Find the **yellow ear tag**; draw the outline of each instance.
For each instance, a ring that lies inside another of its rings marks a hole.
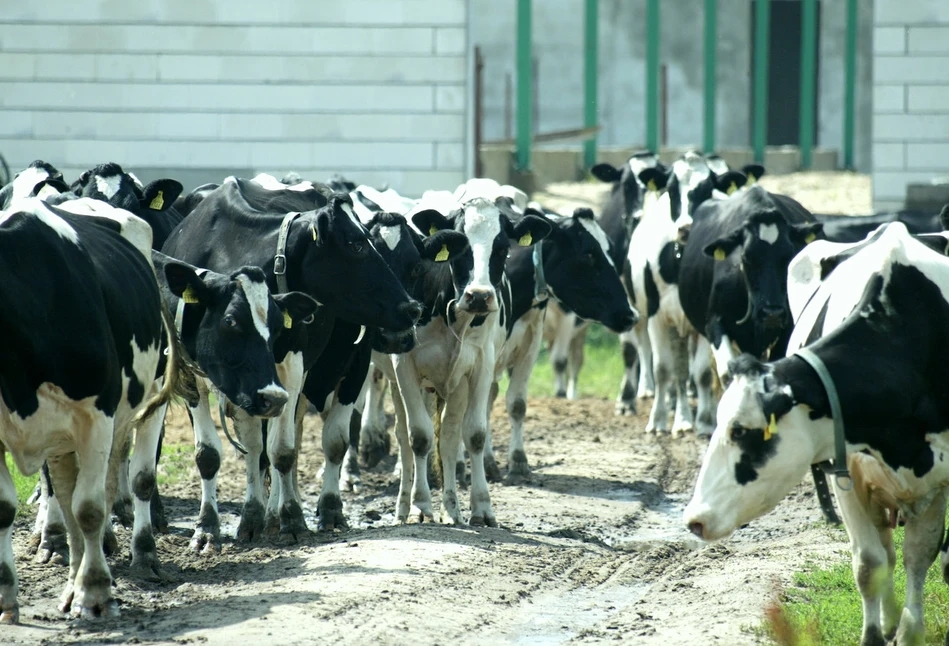
[[[650,191],[654,192],[658,190],[654,180],[649,180],[647,184],[647,190]]]
[[[430,236],[435,234],[438,230],[436,226],[434,225],[433,224],[430,228],[429,233]]]
[[[195,293],[194,292],[193,288],[189,285],[182,294],[182,300],[187,304],[197,304],[200,302]]]
[[[747,185],[751,185],[755,184],[757,179],[755,175],[751,174],[747,174]]]
[[[816,239],[816,235],[813,233],[808,233],[806,237],[805,238],[805,242],[806,244],[810,244],[812,242]]]
[[[532,245],[532,237],[530,232],[527,232],[519,239],[518,244],[524,247]]]
[[[283,311],[283,321],[284,327],[288,329],[292,327],[293,321],[291,315],[287,311]]]
[[[316,241],[318,236],[317,235],[317,231],[315,225],[311,224],[311,229],[313,240]]]
[[[720,261],[725,260],[726,256],[725,250],[721,248],[717,248],[714,252],[713,256],[715,260]]]
[[[728,195],[732,195],[734,193],[738,190],[738,188],[735,182],[731,182],[726,192]]]
[[[434,258],[435,262],[443,262],[449,259],[449,252],[447,248],[447,245],[443,244],[441,249]]]
[[[164,202],[163,197],[163,191],[159,190],[156,195],[150,203],[149,208],[153,210],[161,210],[163,206]]]
[[[764,432],[764,440],[769,441],[773,435],[777,434],[777,426],[775,416],[772,412],[769,424]]]

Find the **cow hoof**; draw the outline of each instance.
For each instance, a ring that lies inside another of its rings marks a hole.
[[[0,613],[0,624],[15,624],[19,623],[19,609],[18,604],[13,604],[12,608],[3,609]]]
[[[237,531],[237,540],[240,542],[251,542],[262,537],[264,532],[264,509],[262,504],[256,500],[252,500],[245,503],[242,510],[240,522]]]
[[[531,477],[531,473],[526,456],[523,451],[519,450],[515,451],[509,466],[509,471],[505,483],[509,485],[522,484],[530,481]]]
[[[503,481],[501,471],[494,456],[484,455],[484,465],[485,475],[488,482],[499,483]]]
[[[672,433],[672,437],[679,437],[685,434],[690,433],[694,428],[690,425],[682,425],[673,428]]]
[[[618,416],[632,416],[637,414],[637,409],[634,400],[625,400],[616,403],[615,414]]]
[[[150,505],[152,524],[153,530],[157,533],[166,534],[169,530],[169,525],[165,513],[163,504],[156,488],[150,500]]]
[[[73,617],[81,618],[87,620],[111,618],[117,618],[120,614],[118,604],[113,598],[105,602],[90,607],[73,604],[71,613]]]
[[[113,530],[111,524],[107,523],[105,529],[103,537],[103,549],[105,556],[109,557],[117,553],[119,548],[117,539]]]
[[[45,529],[38,546],[34,559],[34,563],[41,564],[53,563],[56,564],[69,565],[69,551],[67,538],[65,528],[59,527],[54,527]]]
[[[415,507],[419,510],[418,519],[418,523],[421,524],[425,522],[434,522],[434,514],[432,508],[431,502],[421,502],[415,501]]]
[[[318,505],[319,524],[317,528],[321,531],[332,531],[336,529],[348,529],[348,524],[343,512],[343,506],[340,497],[336,494],[323,494]],[[303,521],[302,512],[300,512],[299,519],[302,524]]]
[[[495,518],[489,514],[483,515],[473,515],[469,520],[469,525],[473,527],[484,527],[484,526],[496,528],[497,526],[497,522]]]
[[[565,390],[560,390],[556,391],[555,396],[557,398],[566,398],[567,394]]]
[[[373,468],[382,460],[390,455],[391,445],[391,440],[388,432],[383,432],[378,435],[373,434],[365,438],[360,448],[360,456],[365,465],[369,468]]]
[[[134,516],[131,498],[126,498],[124,499],[116,499],[113,505],[112,512],[118,521],[123,527],[128,528],[132,527],[134,520]]]
[[[219,542],[219,536],[218,532],[212,531],[205,528],[197,528],[189,544],[189,548],[196,554],[210,554],[217,551]]]
[[[164,579],[160,572],[159,561],[156,554],[153,552],[133,556],[132,562],[130,568],[130,577],[139,580],[158,583],[162,582]]]

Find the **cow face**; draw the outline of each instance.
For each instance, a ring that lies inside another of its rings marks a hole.
[[[424,238],[409,226],[405,218],[398,214],[378,212],[366,223],[372,242],[379,253],[412,298],[421,300],[425,272],[430,263],[445,263],[451,258],[460,254],[467,246],[467,240],[463,234],[449,230],[437,231],[432,235]],[[415,337],[412,330],[397,332],[382,329],[373,331],[372,344],[374,350],[388,354],[406,353],[414,347]]]
[[[621,189],[627,209],[634,205],[641,205],[643,201],[643,194],[649,187],[648,183],[640,180],[640,174],[647,169],[656,169],[663,177],[668,173],[668,169],[660,162],[656,154],[648,150],[644,150],[633,154],[622,167],[615,167],[607,163],[596,164],[591,170],[591,174],[601,181],[614,184],[614,190]],[[634,215],[633,211],[627,210],[626,216]],[[657,188],[653,186],[653,191]]]
[[[172,179],[159,179],[144,187],[133,174],[124,172],[120,165],[109,162],[84,172],[71,188],[79,196],[102,200],[115,207],[124,209],[151,222],[148,216],[152,213],[164,212],[171,208],[183,189],[180,183]]]
[[[68,190],[68,186],[64,183],[62,173],[51,165],[41,160],[36,160],[25,169],[16,174],[12,182],[0,190],[0,210],[5,209],[15,200],[32,197],[39,197],[46,200],[47,196],[58,194]]]
[[[596,222],[592,210],[585,208],[577,208],[572,217],[556,219],[551,233],[543,243],[545,277],[552,292],[559,301],[582,318],[599,321],[616,332],[624,332],[634,325],[638,317],[631,307],[615,266],[609,254],[609,242],[605,233]]]
[[[302,262],[304,284],[313,286],[315,296],[338,316],[354,324],[380,327],[395,331],[411,330],[421,314],[421,305],[410,298],[401,284],[370,241],[367,229],[356,219],[350,196],[343,194],[332,194],[325,206],[306,217],[306,226],[295,229],[295,235],[304,237],[305,242],[294,244],[290,248],[305,250]]]
[[[673,220],[678,232],[678,241],[683,244],[687,241],[692,225],[692,216],[699,205],[713,196],[715,176],[702,156],[690,151],[672,165],[666,187],[669,199],[670,216]]]
[[[817,434],[808,430],[813,424],[833,424],[827,419],[811,421],[807,407],[794,402],[790,387],[779,383],[771,367],[748,355],[743,355],[729,363],[729,373],[735,377],[724,393],[718,407],[717,424],[704,458],[692,498],[684,512],[685,525],[696,535],[706,540],[715,540],[726,537],[736,529],[773,509],[803,479],[811,464],[827,449],[816,445]]]
[[[738,322],[742,324],[750,320],[754,326],[755,336],[754,352],[761,357],[786,332],[791,323],[787,292],[787,276],[789,263],[802,248],[821,234],[821,223],[792,225],[777,211],[767,210],[755,213],[748,218],[744,225],[706,246],[704,253],[740,272],[743,277],[747,292],[747,312]]]
[[[281,413],[289,395],[280,383],[274,364],[273,347],[275,337],[295,321],[304,321],[315,313],[317,304],[312,298],[297,291],[274,296],[270,294],[263,271],[257,267],[243,267],[228,276],[209,271],[200,276],[192,266],[169,261],[164,267],[164,275],[171,292],[195,308],[200,317],[185,318],[185,328],[180,332],[185,344],[194,354],[194,359],[212,382],[231,402],[253,416],[272,417]]]
[[[501,282],[510,244],[515,243],[521,246],[530,246],[538,242],[550,233],[551,225],[546,219],[535,215],[523,215],[513,223],[497,204],[485,198],[473,198],[447,218],[433,210],[420,211],[412,216],[413,223],[421,231],[434,231],[451,228],[465,236],[468,241],[468,248],[450,261],[451,276],[455,294],[456,311],[476,315],[484,315],[499,310],[497,290]],[[504,209],[512,213],[509,200],[505,198],[498,198]]]

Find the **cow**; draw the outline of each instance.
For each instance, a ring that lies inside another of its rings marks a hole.
[[[266,529],[292,538],[307,531],[293,477],[298,446],[295,429],[297,402],[308,373],[327,346],[336,322],[353,326],[374,325],[398,333],[411,330],[421,311],[371,244],[366,231],[354,215],[350,197],[319,185],[300,191],[268,189],[252,181],[228,178],[190,213],[168,239],[162,251],[175,258],[225,274],[243,265],[261,266],[267,278],[267,286],[274,295],[290,290],[305,292],[323,305],[309,324],[296,320],[274,345],[274,357],[281,383],[288,393],[288,406],[267,424],[267,455],[271,468],[271,494],[266,504],[259,463],[263,447],[262,421],[235,410],[235,428],[247,452],[246,461],[248,485],[237,539],[245,541],[257,539]],[[349,441],[349,418],[342,425],[323,424],[323,450],[329,463],[320,496],[330,503],[338,501],[340,467]]]
[[[396,517],[404,523],[408,518],[412,504],[420,511],[420,519],[434,519],[428,476],[428,456],[436,437],[432,418],[426,406],[422,390],[430,387],[435,392],[439,433],[437,439],[436,466],[444,475],[442,503],[448,518],[458,525],[463,522],[458,502],[456,479],[448,476],[454,471],[459,450],[459,439],[463,439],[472,464],[469,524],[496,526],[484,468],[484,450],[488,437],[488,406],[495,365],[495,335],[502,309],[501,301],[511,296],[503,273],[511,242],[527,247],[536,244],[550,232],[551,224],[543,218],[527,214],[513,223],[492,200],[479,196],[466,201],[448,215],[425,207],[424,199],[409,219],[420,232],[455,230],[465,234],[469,243],[464,252],[425,273],[423,312],[417,328],[417,344],[410,353],[389,356],[385,371],[394,377],[393,398],[397,416],[396,430],[402,466]]]
[[[920,211],[900,211],[893,213],[878,213],[871,215],[856,216],[815,214],[816,219],[824,223],[824,235],[827,240],[844,243],[862,241],[873,231],[884,224],[892,222],[902,222],[912,234],[936,233],[944,229],[939,214]]]
[[[803,477],[809,466],[833,458],[835,462],[835,491],[851,541],[854,576],[864,604],[862,644],[881,644],[895,633],[897,643],[921,643],[924,638],[922,596],[926,572],[941,549],[949,477],[944,454],[949,448],[949,404],[944,394],[949,362],[943,340],[949,320],[949,259],[913,238],[902,223],[892,223],[841,261],[828,257],[830,274],[812,273],[813,286],[788,342],[789,355],[767,364],[750,355],[737,356],[728,369],[733,378],[719,404],[717,425],[701,468],[693,496],[683,514],[688,529],[705,540],[719,540],[775,507]],[[898,515],[905,521],[904,560],[907,579],[906,603],[901,613],[893,594],[894,553],[891,534]],[[947,550],[943,542],[943,567]]]
[[[523,422],[526,414],[528,382],[541,347],[545,311],[549,301],[558,302],[585,320],[597,321],[618,333],[627,332],[635,323],[639,315],[631,306],[609,251],[609,241],[589,208],[577,208],[571,217],[545,215],[528,207],[525,214],[547,219],[552,225],[549,234],[529,247],[518,245],[512,247],[504,271],[510,297],[502,299],[501,322],[495,335],[495,372],[489,405],[489,411],[498,392],[497,383],[504,372],[509,372],[510,380],[506,395],[506,408],[511,424],[511,437],[508,454],[508,480],[514,482],[531,476],[523,439]],[[484,467],[488,476],[500,476],[489,435],[485,446]],[[525,216],[515,212],[506,197],[496,200],[503,213],[514,222]]]
[[[17,306],[5,309],[0,412],[0,446],[11,455],[20,473],[33,474],[47,461],[50,476],[62,501],[70,549],[70,571],[59,609],[81,617],[114,616],[119,612],[111,592],[112,578],[101,546],[110,502],[114,496],[120,462],[132,428],[146,419],[177,392],[179,358],[175,342],[170,342],[161,389],[156,389],[154,377],[160,362],[162,338],[174,339],[174,330],[162,307],[154,270],[143,247],[123,237],[130,231],[148,231],[140,220],[79,216],[32,198],[15,202],[0,217],[0,261],[8,265],[2,287],[4,301]],[[18,622],[18,583],[12,549],[12,527],[18,501],[5,460],[0,460],[0,622]]]
[[[548,304],[544,322],[543,339],[548,343],[547,347],[554,375],[555,396],[559,398],[576,399],[578,395],[578,378],[584,359],[584,346],[586,335],[590,322],[579,317],[573,312],[566,311],[555,301]]]
[[[42,160],[35,160],[25,169],[17,173],[9,184],[0,188],[0,210],[4,210],[16,200],[32,197],[39,197],[43,198],[68,191],[69,187],[64,181],[62,173],[52,165]]]

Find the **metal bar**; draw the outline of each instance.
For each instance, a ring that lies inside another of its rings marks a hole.
[[[585,90],[584,109],[584,125],[587,129],[597,126],[598,80],[598,0],[585,0],[584,77]],[[595,136],[584,143],[584,165],[587,170],[596,164],[597,140]]]
[[[666,64],[660,64],[660,108],[659,112],[660,116],[660,146],[665,148],[668,144],[668,78],[667,74],[668,70]]]
[[[767,129],[768,74],[769,52],[770,0],[756,0],[755,30],[754,87],[753,142],[754,156],[755,162],[764,163]]]
[[[518,169],[524,171],[529,170],[531,163],[532,111],[532,49],[531,44],[532,0],[518,0],[517,7],[517,33],[516,56],[517,82],[516,111],[517,115],[516,150],[516,165]]]
[[[704,115],[703,144],[704,152],[711,153],[715,151],[716,129],[717,44],[717,0],[705,0],[704,65]]]
[[[816,60],[817,0],[802,0],[802,28],[799,126],[801,163],[802,169],[810,169],[812,165],[812,152],[814,141],[814,111]]]
[[[658,121],[659,103],[659,72],[660,50],[660,0],[647,0],[646,87],[646,144],[648,149],[655,152],[659,152],[659,125]]]
[[[475,154],[475,177],[483,177],[483,165],[481,155],[481,147],[483,136],[483,76],[484,60],[479,46],[474,46],[475,72],[475,115],[474,132]]]
[[[845,68],[844,130],[843,155],[844,168],[851,170],[854,166],[855,99],[857,47],[858,10],[858,0],[847,0],[847,16],[846,39]]]

